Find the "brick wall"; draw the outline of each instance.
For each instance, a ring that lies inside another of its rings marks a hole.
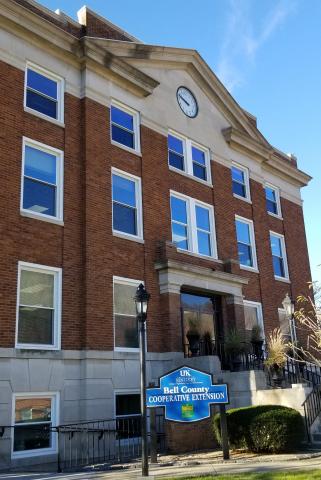
[[[148,320],[148,345],[151,352],[175,350],[181,346],[181,328],[178,299],[159,294],[158,275],[154,268],[155,261],[162,255],[184,262],[227,271],[230,263],[233,272],[250,279],[244,288],[245,299],[262,302],[266,330],[278,325],[277,308],[288,291],[293,298],[306,291],[306,285],[310,278],[310,273],[303,219],[301,207],[282,198],[283,221],[269,216],[266,212],[263,185],[251,180],[252,205],[232,196],[230,169],[214,161],[211,166],[214,189],[169,170],[167,162],[167,138],[143,126],[141,130],[142,157],[110,144],[109,134],[109,109],[89,99],[79,100],[70,95],[65,95],[65,129],[23,111],[23,72],[3,63],[0,67],[2,102],[0,113],[0,173],[5,186],[0,192],[0,206],[3,213],[0,219],[0,283],[0,322],[1,328],[0,347],[14,347],[16,312],[17,264],[19,260],[63,268],[62,346],[66,349],[113,349],[112,292],[112,276],[116,275],[145,281],[151,296]],[[65,151],[64,194],[64,227],[20,216],[19,209],[20,195],[22,135]],[[181,253],[167,243],[171,241],[170,207],[169,196],[170,189],[214,205],[219,258],[227,262],[225,265]],[[113,166],[142,178],[144,235],[144,244],[112,236],[111,170]],[[254,220],[259,273],[247,272],[229,261],[237,258],[237,247],[234,222],[235,213]],[[285,235],[291,284],[276,281],[273,274],[269,238],[270,228]],[[174,312],[170,310],[170,305],[176,305]]]

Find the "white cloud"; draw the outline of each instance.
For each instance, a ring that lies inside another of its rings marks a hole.
[[[296,3],[292,0],[281,0],[271,5],[274,5],[261,21],[253,15],[255,8],[255,0],[229,0],[227,4],[229,11],[228,21],[216,71],[217,75],[226,87],[231,91],[245,82],[245,70],[254,63],[258,51],[284,22],[287,18],[296,8]],[[256,26],[260,23],[259,27]]]

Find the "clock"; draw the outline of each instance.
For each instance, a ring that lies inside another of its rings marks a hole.
[[[180,86],[177,90],[176,94],[178,103],[181,109],[185,115],[191,118],[195,118],[197,116],[198,112],[198,105],[195,97],[191,91],[187,88],[183,86]]]

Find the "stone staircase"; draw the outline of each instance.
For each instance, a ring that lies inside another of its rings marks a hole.
[[[311,440],[313,444],[317,446],[321,446],[321,414],[320,414],[315,421],[311,428]]]

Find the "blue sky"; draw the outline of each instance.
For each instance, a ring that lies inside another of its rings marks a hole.
[[[163,0],[157,3],[146,0],[88,0],[88,6],[146,43],[192,48],[196,49],[228,88],[240,105],[258,117],[258,128],[274,146],[285,152],[293,152],[298,158],[299,168],[313,176],[313,181],[303,191],[305,220],[313,279],[321,281],[321,236],[321,163],[320,157],[321,123],[321,0]],[[58,8],[75,18],[77,10],[83,6],[83,0],[41,0],[42,4],[54,10]]]

